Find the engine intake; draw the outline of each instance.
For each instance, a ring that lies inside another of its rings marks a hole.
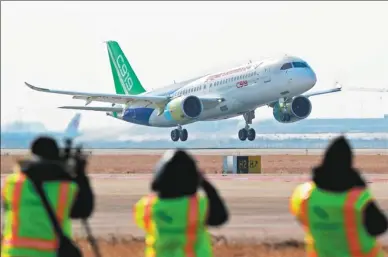
[[[182,121],[188,120],[195,119],[199,117],[203,110],[203,106],[201,101],[198,97],[194,96],[185,96],[187,97],[182,97],[176,98],[171,101],[166,105],[164,113],[165,117],[169,120]]]
[[[301,96],[297,96],[291,100],[283,103],[278,102],[274,105],[273,110],[273,115],[275,119],[279,122],[284,123],[290,123],[298,121],[307,118],[311,113],[312,109],[312,105],[310,101],[307,97]]]

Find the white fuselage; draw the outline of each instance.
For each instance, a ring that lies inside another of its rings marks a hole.
[[[316,76],[314,72],[305,61],[296,57],[287,56],[280,58],[251,63],[222,72],[211,74],[198,79],[176,89],[173,93],[169,94],[173,99],[177,97],[192,95],[200,97],[221,97],[226,100],[213,107],[204,110],[197,119],[187,121],[183,123],[167,119],[162,115],[158,115],[158,111],[154,110],[149,118],[149,126],[162,127],[173,127],[179,125],[184,125],[198,121],[219,120],[234,117],[276,101],[282,98],[289,98],[297,96],[311,89],[316,84]],[[144,107],[157,107],[144,102],[139,102],[134,105],[128,106],[129,108]],[[307,66],[283,68],[286,63],[303,63]],[[151,95],[157,92],[148,92],[146,93]]]

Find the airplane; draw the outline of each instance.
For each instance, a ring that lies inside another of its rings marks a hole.
[[[82,135],[79,131],[79,126],[81,118],[81,114],[77,113],[72,118],[63,132],[15,132],[9,131],[1,132],[1,148],[15,148],[14,145],[17,145],[22,147],[26,147],[26,143],[30,144],[36,137],[42,135],[46,135],[54,137],[58,141],[59,145],[64,138],[73,139],[73,140]]]
[[[27,86],[33,90],[49,93],[68,95],[72,95],[74,99],[86,100],[85,106],[63,106],[58,108],[67,109],[101,111],[112,117],[128,122],[144,126],[161,127],[175,127],[171,132],[171,140],[175,142],[179,140],[184,141],[188,140],[188,131],[182,126],[200,121],[210,121],[227,119],[242,115],[246,123],[245,127],[238,131],[238,138],[242,141],[254,141],[257,132],[251,126],[257,108],[268,106],[272,108],[274,119],[281,123],[290,123],[299,121],[308,117],[312,110],[310,97],[318,95],[327,94],[341,91],[342,86],[337,83],[335,88],[315,92],[305,93],[315,86],[317,79],[315,72],[307,62],[299,57],[286,55],[278,58],[272,58],[253,62],[220,72],[212,73],[169,85],[147,92],[140,81],[123,52],[118,42],[114,41],[106,41],[107,47],[116,94],[68,91],[57,90],[38,87],[26,82]],[[92,102],[101,102],[110,103],[112,106],[102,107],[96,107],[86,106]]]

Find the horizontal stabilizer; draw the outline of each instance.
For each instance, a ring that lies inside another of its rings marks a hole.
[[[57,108],[66,109],[83,110],[94,111],[111,112],[116,112],[121,113],[123,110],[123,108],[117,107],[96,107],[78,106],[62,106]]]

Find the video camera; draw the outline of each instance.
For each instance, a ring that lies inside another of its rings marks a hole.
[[[73,143],[72,139],[66,138],[65,141],[65,146],[62,153],[61,154],[61,158],[62,160],[65,164],[67,171],[74,176],[78,175],[77,169],[78,170],[77,164],[78,165],[82,163],[80,162],[86,162],[86,157],[83,152],[82,149],[82,145],[78,145],[74,148],[72,147]]]

